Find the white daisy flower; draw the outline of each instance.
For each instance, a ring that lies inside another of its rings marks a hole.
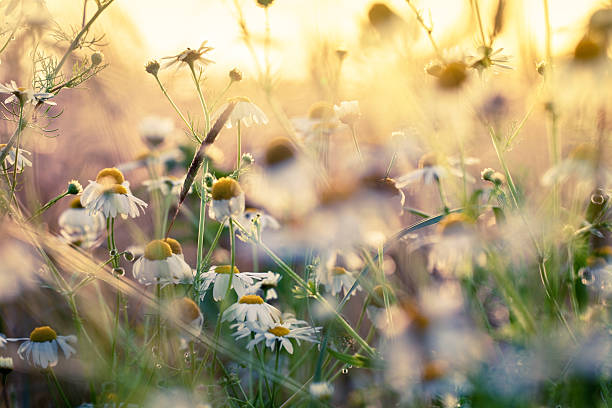
[[[58,220],[58,224],[60,228],[60,234],[70,243],[83,248],[91,248],[98,245],[105,228],[105,218],[101,213],[91,214],[81,205],[80,198],[75,198],[72,202],[69,208],[62,212]]]
[[[321,328],[319,327],[315,328],[289,322],[276,323],[270,326],[264,326],[251,322],[247,322],[246,324],[254,334],[254,338],[247,344],[247,349],[252,350],[258,344],[265,341],[265,346],[270,348],[273,352],[276,348],[277,344],[281,349],[284,348],[289,354],[293,354],[293,345],[290,339],[294,339],[299,346],[300,341],[306,341],[314,343],[319,343],[316,337]]]
[[[211,194],[212,198],[209,210],[209,217],[219,222],[224,222],[229,217],[238,217],[245,211],[245,195],[240,185],[235,179],[224,177],[214,182]]]
[[[204,320],[203,316],[197,304],[192,299],[186,297],[174,299],[169,306],[173,317],[190,328],[191,332],[189,336],[187,336],[181,332],[180,336],[181,338],[181,349],[186,348],[189,342],[193,339],[192,336],[198,336],[201,332]]]
[[[334,295],[340,293],[344,296],[351,288],[356,280],[355,274],[352,270],[359,268],[361,261],[357,255],[349,252],[341,254],[337,251],[332,251],[322,256],[322,264],[317,271],[317,280],[329,290]],[[362,288],[358,285],[351,294],[351,296]],[[347,270],[348,267],[351,271]]]
[[[418,168],[406,174],[401,176],[396,179],[396,186],[399,188],[403,188],[411,184],[413,184],[422,180],[426,184],[430,184],[437,182],[441,179],[446,177],[450,174],[457,177],[463,177],[463,172],[458,168],[451,166],[445,166],[440,163],[440,158],[438,154],[434,152],[424,154],[418,161]],[[470,176],[466,174],[466,180],[471,181],[475,180]]]
[[[231,265],[212,266],[207,272],[201,274],[202,283],[200,288],[201,300],[204,296],[204,292],[208,290],[211,284],[213,285],[213,299],[216,301],[222,301],[228,289],[231,272]],[[239,298],[246,294],[247,290],[258,280],[264,279],[269,276],[267,273],[245,272],[241,272],[235,265],[232,280],[232,286]]]
[[[270,327],[279,322],[282,313],[279,310],[265,302],[262,297],[252,294],[248,294],[239,298],[239,301],[227,308],[223,316],[223,321],[228,321],[235,320],[239,322],[257,322],[263,325]]]
[[[468,217],[461,213],[453,213],[446,216],[438,225],[438,233],[434,236],[427,240],[424,240],[420,245],[430,243],[431,247],[428,257],[428,269],[447,277],[459,275],[460,276],[470,272],[475,255],[478,253],[478,237],[475,227]]]
[[[36,367],[44,369],[56,366],[58,362],[58,347],[67,359],[77,351],[68,343],[77,343],[77,337],[73,335],[65,336],[59,336],[50,326],[36,327],[31,333],[29,338],[20,340],[27,340],[18,347],[18,355],[22,360],[26,360]]]
[[[4,85],[0,84],[0,94],[6,94],[11,95],[3,101],[7,104],[14,102],[24,104],[31,101],[34,95],[33,91],[24,87],[18,87],[15,81],[12,80],[11,82]]]
[[[356,121],[360,118],[361,114],[358,101],[342,101],[339,106],[334,104],[334,111],[339,120],[343,123],[350,126],[354,125]]]
[[[542,185],[549,186],[555,183],[563,183],[570,178],[577,180],[579,185],[586,183],[590,186],[594,179],[596,179],[599,172],[603,176],[604,180],[609,180],[611,176],[609,171],[603,167],[599,159],[600,154],[592,144],[583,143],[575,147],[570,153],[568,157],[546,171],[542,178]]]
[[[32,154],[28,151],[20,148],[19,153],[17,160],[17,172],[22,173],[25,167],[32,167],[32,162],[24,156]],[[4,160],[4,165],[7,172],[11,173],[13,170],[13,168],[17,154],[17,149],[13,146],[9,151]],[[0,144],[0,151],[2,151],[6,148],[7,144]]]
[[[237,97],[230,99],[228,103],[235,103],[235,106],[227,121],[225,126],[228,128],[237,127],[240,121],[242,126],[249,127],[255,124],[262,124],[264,125],[268,123],[268,119],[264,112],[256,105],[250,101],[250,99],[246,97]],[[226,103],[219,108],[218,112],[223,112],[228,104]]]
[[[276,289],[281,278],[280,274],[268,271],[263,279],[255,283],[254,288],[257,290],[261,290],[264,294],[266,301],[275,299],[279,298]]]
[[[334,106],[326,102],[318,102],[311,106],[307,117],[293,118],[292,122],[297,132],[306,140],[312,139],[313,137],[320,136],[327,136],[332,134],[340,124],[339,120],[334,109]]]
[[[289,218],[298,217],[305,214],[315,206],[317,201],[316,188],[316,174],[312,163],[299,155],[296,147],[288,138],[276,138],[269,143],[262,155],[262,159],[257,161],[263,166],[255,166],[252,171],[245,175],[245,181],[249,197],[272,214],[282,218]]]
[[[100,212],[107,218],[115,218],[118,214],[125,218],[129,216],[133,218],[140,215],[140,211],[147,207],[147,203],[137,197],[133,196],[129,188],[129,182],[125,180],[121,171],[116,168],[105,168],[98,173],[95,181],[90,180],[90,184],[85,188],[81,196],[81,204],[92,213]]]
[[[169,118],[162,118],[155,116],[148,116],[141,121],[139,127],[141,137],[147,146],[153,149],[161,145],[174,130],[174,122]]]
[[[184,261],[182,251],[179,243],[175,240],[168,239],[164,240],[152,240],[145,248],[144,255],[135,262],[133,266],[133,274],[140,284],[149,285],[158,283],[164,285],[170,284],[189,283],[193,282],[193,272],[189,265]]]

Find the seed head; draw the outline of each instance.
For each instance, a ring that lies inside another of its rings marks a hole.
[[[236,68],[233,68],[229,73],[230,80],[233,82],[239,82],[243,79],[243,75],[241,71]]]
[[[92,66],[97,66],[103,63],[104,59],[104,56],[102,52],[98,51],[97,51],[93,53],[90,58]]]
[[[182,248],[180,243],[176,240],[168,237],[168,238],[163,239],[165,240],[163,241],[169,245],[171,249],[173,254],[182,254]]]

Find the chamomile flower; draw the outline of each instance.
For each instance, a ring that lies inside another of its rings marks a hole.
[[[426,184],[431,184],[438,181],[443,178],[448,176],[449,173],[457,177],[463,177],[463,173],[460,169],[450,166],[446,166],[441,163],[440,155],[434,152],[430,152],[423,155],[418,162],[418,168],[406,174],[401,176],[396,179],[396,186],[399,188],[403,188],[411,184],[413,184],[422,180]]]
[[[160,67],[163,69],[167,68],[176,64],[180,64],[184,63],[191,67],[199,65],[203,67],[209,64],[213,63],[213,61],[205,58],[202,56],[212,50],[214,48],[206,46],[207,41],[204,41],[197,50],[195,50],[188,48],[180,53],[176,55],[167,57],[163,57],[162,60],[169,60]]]
[[[15,81],[12,80],[11,82],[4,85],[0,84],[0,94],[6,94],[11,95],[3,101],[7,104],[14,102],[19,103],[22,105],[29,102],[33,99],[34,94],[32,90],[24,87],[18,87]]]
[[[280,274],[268,271],[263,279],[255,283],[254,288],[263,292],[266,301],[275,299],[279,298],[276,289],[281,278]]]
[[[252,171],[246,174],[244,179],[249,196],[259,205],[263,207],[276,217],[285,218],[299,217],[313,208],[316,204],[316,175],[315,170],[311,163],[298,153],[297,147],[287,138],[278,138],[271,141],[262,153],[262,158],[257,160],[258,165],[253,167]]]
[[[211,193],[212,197],[211,203],[209,209],[209,216],[216,221],[223,222],[229,217],[237,217],[241,215],[245,208],[245,195],[240,185],[236,180],[227,177],[223,177],[214,182]]]
[[[129,188],[129,182],[125,180],[121,171],[116,168],[105,168],[98,173],[95,181],[90,180],[90,184],[85,188],[81,196],[81,203],[91,214],[101,212],[106,218],[115,217],[120,214],[124,219],[129,216],[133,218],[139,216],[147,205],[144,201],[133,196]]]
[[[204,319],[199,307],[192,299],[185,297],[177,299],[174,299],[170,304],[171,316],[190,328],[191,333],[190,334],[197,337],[201,332]],[[181,334],[181,348],[186,348],[188,342],[193,338]]]
[[[18,354],[21,359],[27,361],[34,366],[44,369],[56,366],[58,362],[58,350],[60,348],[66,358],[71,358],[69,357],[77,351],[69,344],[77,342],[77,337],[73,335],[65,336],[59,336],[54,329],[48,326],[42,326],[34,329],[31,333],[29,339],[22,343],[18,349]]]
[[[340,293],[344,295],[351,289],[356,280],[354,269],[358,268],[361,263],[359,257],[349,252],[342,254],[338,251],[331,251],[322,256],[322,265],[317,271],[317,279],[323,285],[334,295]],[[351,293],[351,296],[361,289],[358,285],[355,290]]]
[[[248,294],[241,296],[237,302],[227,308],[223,316],[223,321],[228,321],[235,320],[238,322],[256,322],[265,326],[271,327],[280,321],[281,313],[278,309],[266,303],[262,297],[252,294]]]
[[[301,117],[292,119],[292,122],[299,135],[301,135],[304,140],[309,141],[315,137],[320,136],[329,136],[337,129],[341,122],[339,120],[334,109],[334,106],[326,102],[317,102],[311,106],[307,117]]]
[[[155,179],[147,180],[143,181],[142,185],[146,186],[148,191],[158,190],[165,196],[170,196],[168,195],[176,196],[180,195],[181,190],[184,183],[184,178],[178,178],[170,176],[162,176]]]
[[[21,173],[27,167],[32,167],[32,162],[25,157],[32,154],[28,151],[20,148],[17,154],[17,150],[13,145],[10,149],[4,160],[4,171],[11,173],[13,172],[15,161],[17,162],[17,173]],[[0,151],[3,151],[7,146],[7,144],[0,144]]]
[[[208,290],[211,284],[213,285],[213,299],[220,302],[224,298],[229,286],[231,271],[231,265],[219,265],[213,266],[206,272],[201,274],[202,283],[200,288],[201,298],[204,298],[204,292]],[[246,294],[247,290],[258,280],[266,279],[269,276],[265,273],[247,272],[242,272],[234,265],[231,289],[234,289],[239,298]]]
[[[276,230],[280,229],[280,223],[272,216],[260,210],[252,208],[247,208],[240,216],[236,218],[236,221],[250,233],[255,235],[256,237],[260,237],[261,232],[267,229]]]
[[[593,183],[600,173],[607,181],[610,177],[610,172],[602,166],[599,160],[600,153],[592,144],[583,143],[575,147],[570,153],[568,157],[546,171],[542,178],[542,185],[549,186],[555,183],[562,183],[570,178],[574,178],[581,184],[587,183],[589,186]]]
[[[358,101],[343,101],[338,105],[334,105],[333,109],[336,115],[341,122],[352,127],[361,116],[361,114]]]
[[[318,344],[317,335],[321,330],[320,326],[315,328],[291,322],[279,322],[269,326],[260,325],[256,323],[248,322],[246,324],[251,330],[255,337],[247,344],[247,349],[252,350],[258,343],[265,342],[265,346],[274,351],[278,345],[281,350],[284,348],[289,354],[293,354],[293,345],[290,339],[294,339],[299,346],[301,341],[305,341]]]
[[[135,262],[133,266],[133,275],[138,282],[144,285],[149,285],[158,283],[164,285],[172,283],[176,284],[181,283],[191,283],[193,280],[193,272],[189,265],[184,261],[180,244],[175,240],[166,239],[168,240],[152,240],[145,248],[144,255]]]
[[[170,118],[162,118],[154,116],[148,116],[142,120],[139,127],[141,138],[149,148],[154,149],[160,146],[173,131],[174,129],[174,124]]]
[[[240,96],[230,99],[228,103],[235,103],[235,106],[226,123],[227,128],[237,127],[239,123],[243,126],[248,127],[252,126],[254,124],[268,124],[268,119],[264,112],[256,105],[251,102],[249,98]],[[227,106],[226,103],[219,108],[218,112],[223,112]]]
[[[63,211],[58,220],[58,224],[60,228],[60,234],[71,244],[87,249],[95,246],[100,243],[100,239],[105,228],[105,217],[100,213],[91,214],[81,205],[80,198],[75,198],[71,203],[69,208]]]

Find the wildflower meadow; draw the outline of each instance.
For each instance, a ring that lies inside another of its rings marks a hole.
[[[0,0],[0,405],[5,407],[202,408],[369,407],[608,407],[612,405],[612,172],[612,46],[612,3],[608,0],[377,0],[181,0],[173,2],[133,0]]]

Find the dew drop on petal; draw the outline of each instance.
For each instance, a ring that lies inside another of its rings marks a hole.
[[[349,370],[347,368],[343,368],[341,371],[341,373],[346,375],[347,373],[348,375]]]

